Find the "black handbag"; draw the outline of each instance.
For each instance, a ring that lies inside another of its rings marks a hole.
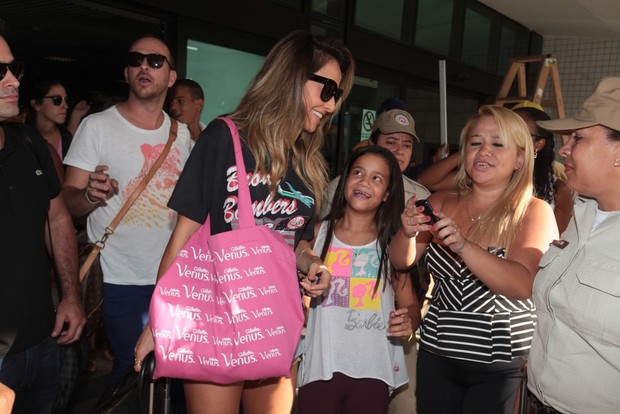
[[[134,372],[133,367],[129,368],[120,380],[108,387],[89,413],[94,414],[170,414],[170,380],[166,378],[153,379],[155,363],[154,355],[152,351],[144,359],[140,373]]]

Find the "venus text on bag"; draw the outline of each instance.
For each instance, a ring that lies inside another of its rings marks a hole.
[[[265,254],[269,254],[272,253],[271,248],[269,245],[265,245],[255,248],[251,248],[252,253],[255,255]]]
[[[225,298],[228,303],[234,303],[255,298],[258,297],[257,296],[252,287],[246,287],[238,289],[240,290],[235,294],[232,289],[227,292],[222,292]]]
[[[202,320],[200,310],[196,308],[190,307],[183,309],[178,305],[168,304],[170,315],[171,316],[176,318],[187,319],[191,320],[198,321]]]
[[[206,357],[198,355],[197,356],[200,364],[205,366],[218,367],[220,366],[219,360],[217,358],[213,357]]]
[[[211,235],[210,214],[202,226],[187,241],[171,265],[157,282],[150,308],[150,322],[155,344],[156,365],[155,375],[225,384],[274,377],[291,376],[291,365],[303,324],[302,304],[290,231],[304,225],[304,220],[276,222],[261,218],[267,213],[290,211],[290,215],[298,209],[298,200],[271,194],[267,199],[252,202],[246,177],[254,183],[266,177],[263,173],[245,174],[238,135],[234,135],[235,157],[240,173],[234,168],[228,171],[228,185],[238,190],[239,194],[230,194],[223,205],[224,223],[231,223],[231,230]],[[284,227],[287,231],[287,238],[278,232]]]
[[[227,354],[221,354],[227,367],[233,366],[248,365],[257,362],[257,359],[253,352],[249,351],[242,354],[235,358],[232,354],[225,355]]]
[[[263,288],[259,287],[258,289],[262,296],[264,296],[278,293],[278,290],[276,286],[274,285],[270,285],[269,287]]]
[[[262,309],[258,310],[252,310],[251,312],[254,317],[256,319],[272,315],[274,314],[273,311],[270,307],[263,307]]]
[[[213,252],[219,261],[222,262],[237,260],[245,258],[249,256],[249,253],[244,249],[245,250],[233,251],[227,252],[223,250],[219,251],[220,252],[216,251]]]
[[[195,260],[199,260],[207,262],[211,262],[213,260],[212,256],[209,251],[204,252],[202,248],[200,248],[196,249],[196,248],[192,246],[191,249]]]
[[[206,288],[201,289],[198,292],[195,286],[188,287],[187,285],[183,285],[185,293],[185,297],[188,299],[192,299],[197,301],[208,302],[213,302],[215,301],[213,293],[210,289]]]
[[[266,273],[265,269],[261,266],[258,266],[252,269],[245,269],[244,272],[247,277],[252,277],[266,274]]]
[[[209,342],[208,335],[206,331],[201,329],[196,329],[191,332],[187,332],[186,328],[181,329],[178,327],[174,327],[176,332],[176,338],[180,340],[180,339],[191,342],[198,343],[208,344]]]
[[[180,292],[178,289],[174,288],[167,288],[159,286],[159,291],[162,296],[171,297],[180,297]]]
[[[279,357],[283,354],[281,354],[279,349],[273,349],[267,352],[260,352],[259,354],[263,360],[275,358]]]
[[[234,345],[238,345],[247,343],[264,339],[264,336],[260,329],[261,328],[251,328],[246,330],[245,334],[241,334],[241,332],[236,332],[236,337],[233,337]]]
[[[163,346],[160,346],[161,354],[165,360],[176,361],[194,365],[195,361],[193,353],[189,350],[183,348],[179,348],[176,352],[167,351]]]
[[[286,329],[282,326],[279,326],[275,328],[268,328],[266,331],[270,337],[272,337],[278,335],[282,335],[286,333]]]
[[[205,281],[210,280],[210,272],[206,269],[195,267],[191,269],[186,265],[181,266],[181,263],[174,263],[178,270],[178,275],[181,277],[185,277],[193,279]]]
[[[249,316],[245,311],[241,311],[236,313],[232,315],[227,312],[225,312],[226,317],[227,317],[229,323],[239,323],[251,320]]]

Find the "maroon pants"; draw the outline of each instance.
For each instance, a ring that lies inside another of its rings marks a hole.
[[[357,414],[361,413],[370,414],[383,414],[387,413],[389,402],[389,392],[387,384],[380,380],[372,379],[355,379],[340,373],[336,372],[331,380],[312,382],[300,388],[298,394],[298,414],[305,414]]]

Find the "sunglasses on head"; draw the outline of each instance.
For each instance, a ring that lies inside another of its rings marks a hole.
[[[133,67],[137,67],[141,66],[145,58],[149,66],[154,69],[160,69],[164,64],[164,62],[168,62],[171,68],[173,67],[165,56],[157,53],[143,54],[139,52],[128,52],[127,62],[128,66]]]
[[[0,80],[3,80],[8,72],[10,70],[14,77],[19,81],[23,75],[24,71],[24,66],[23,62],[14,61],[10,63],[0,63]]]
[[[51,99],[52,102],[54,106],[60,106],[64,100],[70,107],[71,99],[66,96],[55,95],[51,95],[49,96],[45,96],[42,98],[47,99]]]
[[[343,90],[338,88],[337,84],[334,80],[320,76],[321,75],[312,74],[309,79],[316,82],[321,83],[324,85],[320,95],[321,101],[327,102],[333,97],[336,103],[343,94]]]

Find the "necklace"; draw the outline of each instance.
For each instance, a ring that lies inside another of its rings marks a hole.
[[[346,233],[346,231],[341,225],[341,232],[344,237],[346,243],[351,247],[353,254],[354,258],[357,258],[360,253],[359,249],[356,249],[350,241]]]
[[[473,218],[470,212],[469,205],[469,195],[468,193],[466,200],[466,211],[469,218],[471,222],[473,222],[478,221],[481,217],[481,215],[480,214],[477,218]]]
[[[358,248],[369,243],[363,243],[359,246],[354,246],[352,242],[350,240],[348,236],[346,231],[342,225],[340,228],[341,233],[344,238],[344,242],[348,244],[351,248],[353,253],[354,258],[356,258],[363,252]]]

